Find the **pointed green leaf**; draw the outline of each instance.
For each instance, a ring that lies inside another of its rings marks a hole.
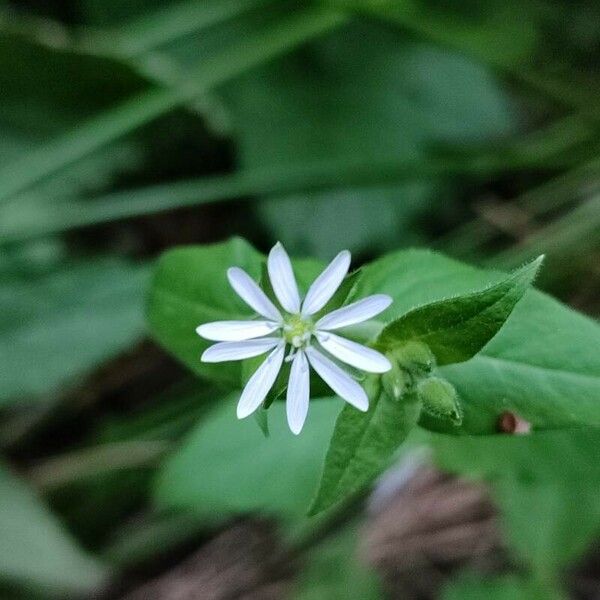
[[[464,412],[462,426],[439,427],[451,433],[487,434],[498,432],[498,420],[504,412],[511,411],[530,423],[533,429],[546,429],[600,425],[600,353],[592,351],[600,346],[600,328],[597,323],[565,306],[543,293],[530,288],[516,306],[510,318],[493,339],[472,360],[442,367],[439,374],[455,386]],[[359,297],[375,293],[387,293],[393,297],[395,303],[380,317],[382,321],[399,318],[414,308],[459,294],[463,295],[503,281],[506,276],[494,271],[478,269],[427,250],[404,250],[383,257],[364,267],[357,293]]]
[[[533,280],[544,257],[540,257],[515,272],[502,281],[481,291],[435,302],[415,309],[384,327],[377,342],[388,349],[410,341],[418,341],[426,344],[432,351],[440,365],[462,362],[471,358],[481,350],[498,332]]]
[[[317,494],[309,510],[309,514],[313,515],[324,510],[359,491],[369,484],[389,465],[397,450],[417,421],[419,413],[419,403],[414,396],[407,395],[399,400],[394,400],[383,391],[378,380],[374,378],[367,383],[370,400],[369,411],[365,414],[348,405],[343,408],[337,420],[325,461],[323,473]]]

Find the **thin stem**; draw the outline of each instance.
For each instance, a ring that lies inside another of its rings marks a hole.
[[[598,245],[599,241],[595,233],[600,230],[600,197],[596,196],[583,203],[563,217],[536,231],[520,244],[494,256],[489,262],[494,266],[511,267],[521,264],[531,257],[546,252],[561,255],[567,254],[569,249],[576,248],[578,254],[586,247],[593,247]]]
[[[141,93],[79,126],[0,170],[0,203],[7,200],[54,173],[179,106],[246,71],[344,23],[346,18],[336,12],[309,8],[288,15],[248,39],[244,39],[212,59],[204,61],[200,67],[186,76],[179,86],[168,89],[157,89]]]
[[[197,31],[211,27],[269,3],[268,0],[202,0],[191,0],[162,8],[110,31],[94,32],[89,41],[93,48],[105,49],[109,53],[122,58],[133,58]],[[107,48],[105,44],[107,39],[117,41]]]
[[[44,491],[52,490],[72,482],[119,470],[151,466],[155,464],[163,456],[170,446],[169,442],[161,441],[129,441],[92,447],[48,459],[30,468],[28,474],[29,478],[36,486]]]
[[[476,154],[470,157],[463,155],[457,158],[382,162],[373,164],[351,161],[322,162],[274,168],[243,171],[234,174],[183,181],[116,193],[85,201],[67,200],[55,204],[44,214],[36,213],[35,219],[21,217],[22,211],[17,211],[15,220],[11,220],[9,205],[0,221],[0,243],[19,241],[90,225],[143,215],[152,214],[185,207],[268,194],[285,194],[319,190],[342,186],[357,187],[382,186],[401,182],[427,180],[441,177],[462,176],[482,177],[500,172],[539,169],[551,170],[564,168],[570,157],[552,159],[542,156],[528,156],[509,158]]]
[[[587,194],[596,192],[600,186],[600,158],[595,158],[525,193],[512,201],[518,206],[534,218],[539,218],[575,202],[583,193]],[[479,218],[477,218],[464,224],[436,242],[436,247],[451,249],[454,255],[461,256],[472,254],[494,238],[498,231],[493,225]]]

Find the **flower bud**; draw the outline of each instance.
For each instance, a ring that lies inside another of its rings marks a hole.
[[[428,373],[435,367],[435,357],[427,345],[421,342],[410,341],[394,350],[394,357],[398,362],[402,366],[407,370],[412,373],[418,372],[423,373]]]
[[[455,425],[460,425],[462,421],[462,411],[455,388],[447,381],[438,377],[430,377],[419,382],[417,386],[417,393],[425,412],[434,417],[445,420],[449,420]]]

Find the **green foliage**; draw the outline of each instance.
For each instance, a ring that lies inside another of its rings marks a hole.
[[[539,259],[507,277],[476,270],[429,252],[409,251],[396,253],[364,267],[351,286],[354,299],[375,292],[388,292],[396,300],[385,316],[395,318],[375,340],[379,347],[395,349],[390,355],[397,367],[383,378],[383,388],[378,377],[366,381],[372,406],[366,416],[346,406],[338,419],[326,459],[323,479],[311,511],[317,512],[362,489],[386,467],[420,415],[419,391],[433,420],[422,416],[423,426],[455,432],[494,433],[501,413],[513,409],[537,429],[598,423],[600,416],[594,399],[598,390],[597,357],[572,354],[573,344],[559,342],[563,336],[581,339],[599,334],[589,322],[538,292],[525,292],[539,265]],[[204,365],[198,360],[202,349],[208,345],[194,334],[195,327],[204,321],[243,317],[245,310],[228,286],[224,272],[231,264],[247,268],[257,279],[262,258],[240,239],[219,246],[173,250],[165,255],[158,267],[150,299],[149,317],[155,336],[197,373],[236,387],[241,383],[239,365]],[[440,378],[427,380],[434,365],[430,351],[442,365],[455,361],[465,361],[458,367],[442,367],[437,371],[446,381],[442,389],[452,391],[442,411],[426,392]],[[551,374],[563,384],[560,400],[540,376],[541,368],[560,364]],[[297,261],[296,266],[303,289],[318,271],[318,263]],[[464,386],[465,377],[478,380],[479,395],[473,395],[472,385]],[[514,393],[515,386],[528,389],[528,401]],[[373,339],[373,332],[365,333],[354,332],[359,339]],[[525,312],[517,302],[525,293]],[[423,306],[402,313],[415,302]],[[502,385],[488,383],[501,377]],[[389,378],[400,378],[394,385]]]
[[[105,568],[81,550],[38,498],[24,484],[2,467],[0,473],[0,581],[16,583],[63,598],[68,595],[90,592],[99,586],[107,574]]]
[[[46,178],[116,141],[127,134],[201,95],[211,88],[221,84],[255,66],[278,55],[315,36],[338,26],[343,22],[343,17],[334,12],[311,7],[282,13],[240,40],[234,40],[228,47],[198,64],[167,87],[152,89],[132,95],[116,105],[95,114],[78,127],[70,129],[37,148],[35,152],[16,160],[8,166],[0,169],[0,203],[6,201]]]
[[[576,20],[568,3],[468,2],[333,0],[314,2],[263,0],[75,0],[68,2],[0,1],[0,366],[1,449],[24,479],[0,469],[0,596],[9,600],[89,595],[108,573],[67,535],[128,570],[178,552],[214,519],[260,510],[298,524],[310,500],[327,443],[334,430],[317,505],[328,506],[361,492],[395,456],[413,424],[454,434],[443,440],[449,470],[490,480],[522,578],[457,582],[448,597],[554,598],[556,579],[580,557],[598,531],[596,434],[580,428],[600,424],[599,325],[535,291],[524,292],[528,275],[481,271],[425,251],[402,251],[383,257],[347,278],[330,308],[373,293],[391,293],[395,303],[379,320],[341,333],[373,345],[382,329],[395,330],[392,372],[364,383],[371,387],[371,410],[364,415],[346,406],[333,424],[341,402],[315,383],[307,429],[299,439],[287,433],[282,402],[273,401],[266,439],[254,422],[235,420],[236,393],[224,398],[222,388],[238,389],[253,364],[201,364],[205,342],[193,332],[201,322],[251,316],[226,283],[225,268],[238,263],[259,281],[264,256],[239,239],[222,245],[172,249],[160,260],[147,304],[151,331],[163,347],[202,378],[183,389],[169,386],[182,375],[148,343],[133,346],[144,334],[141,304],[148,273],[145,261],[174,244],[247,235],[263,250],[278,238],[289,248],[324,259],[349,246],[361,262],[399,245],[434,243],[469,261],[513,267],[543,252],[549,254],[546,284],[589,312],[595,311],[593,270],[599,202],[591,195],[598,170],[596,71],[598,7],[589,0],[578,2]],[[378,597],[371,578],[351,559],[354,531],[317,543],[296,591],[299,597]],[[535,433],[524,441],[491,436],[505,410],[529,422]],[[303,289],[324,265],[309,258],[294,262]],[[159,469],[156,497],[169,513],[148,513],[149,483]],[[45,492],[65,531],[26,484]],[[538,434],[540,430],[578,427],[571,435]],[[427,344],[414,341],[414,318]],[[237,199],[235,207],[201,207]],[[315,521],[332,527],[332,512]],[[92,225],[63,239],[57,234]]]
[[[464,413],[462,427],[447,426],[445,430],[456,433],[487,434],[497,432],[497,418],[506,410],[514,411],[538,429],[594,425],[600,422],[597,398],[600,394],[600,355],[589,350],[600,345],[600,328],[596,323],[537,291],[528,291],[514,309],[506,324],[481,352],[467,362],[441,367],[438,372],[456,388]],[[390,254],[364,267],[357,288],[357,296],[388,292],[395,300],[383,317],[389,321],[400,317],[415,308],[450,297],[470,294],[474,290],[502,281],[504,277],[496,272],[479,270],[434,253],[417,249]]]
[[[325,598],[329,600],[380,600],[383,596],[383,592],[375,574],[364,565],[357,555],[358,551],[357,544],[359,538],[358,523],[352,523],[331,537],[323,541],[311,550],[307,563],[300,574],[292,595],[293,600],[321,600]]]
[[[475,575],[464,574],[446,586],[442,594],[442,600],[480,600],[484,598],[488,600],[560,600],[565,597],[556,590],[541,586],[535,582],[511,575],[494,577],[481,578]]]
[[[504,280],[482,291],[435,302],[413,310],[402,317],[390,323],[383,329],[378,338],[378,344],[387,349],[412,341],[424,344],[431,350],[435,357],[438,365],[443,365],[466,361],[479,352],[498,332],[530,285],[543,259],[539,259],[523,267]]]
[[[267,439],[251,419],[238,421],[235,416],[235,407],[239,395],[234,394],[226,399],[218,399],[214,410],[184,441],[181,448],[166,462],[159,475],[156,488],[156,498],[160,505],[172,508],[188,508],[210,519],[254,511],[282,517],[290,521],[297,521],[303,517],[315,487],[322,462],[322,452],[331,434],[334,419],[340,405],[339,401],[330,399],[314,400],[302,436],[293,437],[286,424],[284,403],[274,403],[269,410],[269,436]]]
[[[459,474],[485,479],[492,487],[495,500],[502,512],[503,528],[517,556],[529,567],[536,577],[550,582],[557,578],[557,574],[578,559],[600,531],[600,500],[597,493],[600,482],[600,429],[547,432],[523,436],[502,436],[478,438],[453,438],[438,436],[433,438],[436,460],[445,469]]]
[[[86,372],[100,362],[110,358],[131,345],[143,335],[143,289],[146,284],[148,272],[146,268],[113,258],[105,258],[92,262],[80,261],[41,273],[30,267],[0,269],[0,359],[3,375],[0,381],[0,404],[56,391],[57,387]]]
[[[246,169],[339,161],[361,164],[379,164],[389,160],[421,160],[431,144],[479,142],[511,132],[513,119],[508,102],[485,69],[459,55],[440,51],[397,35],[394,31],[373,24],[353,23],[340,32],[334,32],[301,53],[285,57],[246,74],[223,89],[226,106],[230,110],[242,166]],[[419,240],[412,232],[411,224],[424,207],[434,203],[431,193],[436,183],[433,177],[428,184],[375,184],[318,191],[305,190],[291,195],[274,195],[261,203],[259,210],[266,223],[294,250],[327,257],[343,247],[361,251],[394,246],[399,235],[411,236],[403,242]],[[341,209],[344,215],[343,227],[333,226]],[[312,68],[304,67],[308,59]]]
[[[262,256],[243,240],[235,239],[223,244],[174,249],[163,255],[158,263],[151,288],[147,313],[152,332],[157,340],[195,373],[235,386],[239,385],[241,373],[239,364],[206,364],[200,362],[200,356],[209,343],[196,335],[195,330],[200,324],[211,321],[247,318],[252,315],[251,311],[232,290],[227,280],[226,271],[230,266],[240,266],[257,280],[260,273]]]
[[[345,406],[338,417],[325,460],[325,465],[317,494],[311,505],[309,512],[313,515],[324,510],[363,489],[389,465],[397,450],[418,420],[420,405],[414,396],[406,395],[399,400],[393,399],[383,390],[377,381],[371,381],[367,388],[370,402],[369,410],[365,415],[350,406]]]

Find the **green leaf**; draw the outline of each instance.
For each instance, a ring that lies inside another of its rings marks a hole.
[[[192,0],[164,3],[146,0],[131,1],[125,4],[121,2],[106,0],[83,0],[83,10],[86,14],[88,23],[93,22],[94,26],[103,25],[113,25],[115,29],[102,32],[104,41],[113,45],[108,49],[124,57],[137,57],[191,34],[198,34],[214,26],[261,5],[267,4],[266,0],[247,0],[241,4],[238,0],[207,0],[201,3]]]
[[[236,238],[227,242],[213,245],[175,248],[162,255],[158,262],[150,290],[147,315],[152,333],[156,340],[198,375],[237,387],[241,380],[241,363],[211,364],[199,362],[201,354],[211,343],[198,336],[194,331],[199,325],[211,321],[249,318],[253,313],[230,287],[226,274],[228,267],[240,266],[258,281],[263,256],[243,240]]]
[[[73,379],[128,347],[144,334],[143,311],[143,295],[148,273],[145,266],[137,266],[120,260],[99,258],[95,260],[83,261],[40,274],[25,266],[0,271],[0,363],[3,367],[0,382],[0,403],[53,392],[62,384]]]
[[[377,342],[387,350],[411,341],[416,341],[426,344],[434,354],[439,365],[451,364],[466,361],[479,352],[499,331],[533,280],[544,257],[540,257],[516,271],[504,280],[481,291],[432,303],[416,309],[387,325],[382,331]]]
[[[309,514],[313,515],[352,495],[366,487],[389,465],[397,450],[417,422],[420,407],[416,397],[408,395],[397,401],[387,395],[376,378],[371,378],[366,385],[370,400],[369,411],[365,414],[346,404],[338,417],[325,460],[321,481],[316,495],[309,510]]]
[[[383,597],[380,583],[375,573],[364,565],[358,554],[358,544],[360,532],[359,524],[353,522],[316,546],[311,547],[303,567],[298,575],[292,596],[293,600],[379,600]]]
[[[38,498],[23,483],[0,465],[0,579],[27,587],[32,587],[58,597],[74,594],[88,593],[99,587],[108,572],[101,565],[81,550]]]
[[[498,420],[504,411],[512,411],[530,423],[534,429],[547,429],[600,424],[600,353],[591,350],[600,347],[600,328],[598,324],[568,308],[541,292],[528,290],[498,334],[473,358],[465,362],[440,368],[438,373],[456,388],[464,412],[462,426],[439,427],[449,432],[485,434],[496,433]],[[388,321],[401,317],[413,308],[458,295],[463,295],[504,280],[505,276],[496,272],[480,270],[428,251],[410,250],[390,254],[364,267],[362,277],[357,286],[357,298],[374,293],[388,293],[394,298],[394,304],[380,317]]]
[[[43,35],[34,40],[26,39],[23,35],[0,30],[0,87],[3,91],[0,103],[0,164],[9,164],[34,151],[37,147],[84,120],[149,87],[148,79],[138,73],[131,67],[115,60],[43,43]],[[83,191],[88,192],[102,190],[113,178],[115,171],[123,171],[137,164],[139,153],[136,143],[130,139],[118,143],[70,166],[57,176],[47,178],[25,195],[20,195],[16,201],[2,206],[0,221],[18,226],[29,223],[36,227],[53,217],[53,207],[48,205],[49,198],[68,204]]]
[[[600,532],[600,500],[598,496],[598,479],[596,478],[593,485],[590,481],[536,481],[532,483],[516,482],[512,479],[498,481],[494,485],[494,497],[503,514],[503,525],[510,544],[519,558],[528,563],[533,571],[546,578],[551,578],[562,568],[568,567],[581,558]]]
[[[465,476],[480,478],[490,483],[495,501],[503,513],[501,521],[509,542],[519,558],[527,563],[532,571],[540,578],[552,579],[560,569],[570,565],[579,558],[600,531],[600,499],[597,494],[600,483],[600,429],[585,429],[557,432],[546,432],[528,435],[500,436],[482,438],[434,436],[433,441],[437,463],[446,470]]]
[[[442,600],[480,600],[484,598],[488,600],[560,600],[565,597],[556,589],[541,586],[536,583],[514,575],[507,575],[483,579],[480,575],[463,574],[457,580],[450,583],[445,587],[442,593]]]
[[[240,395],[236,393],[219,403],[208,417],[200,423],[184,442],[181,448],[166,463],[159,474],[156,489],[156,499],[164,507],[190,509],[209,518],[221,518],[242,512],[258,511],[281,516],[290,520],[302,518],[317,481],[322,461],[322,450],[331,434],[334,419],[341,402],[333,399],[312,399],[306,424],[300,436],[293,436],[287,425],[284,403],[275,402],[269,410],[270,437],[265,438],[252,419],[238,421],[234,410]]]

